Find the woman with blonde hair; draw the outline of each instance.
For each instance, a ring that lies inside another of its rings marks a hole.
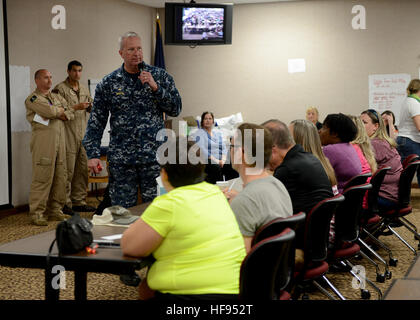
[[[323,123],[319,122],[319,113],[316,107],[309,107],[306,111],[306,120],[310,121],[311,122],[316,126],[317,130],[319,130],[322,128],[322,124]]]
[[[361,151],[362,155],[368,163],[369,167],[369,171],[365,172],[372,172],[372,175],[377,169],[377,164],[371,142],[369,137],[366,132],[366,130],[362,121],[358,116],[348,115],[352,120],[355,124],[357,128],[357,135],[355,139],[351,143],[355,148],[357,152]],[[362,173],[365,173],[363,169],[363,163],[362,166]]]
[[[335,175],[334,170],[329,161],[324,154],[322,150],[320,138],[317,129],[313,123],[307,120],[301,119],[290,122],[289,129],[296,143],[301,145],[305,151],[311,153],[319,159],[323,167],[326,172],[330,182],[333,189],[334,194],[338,193],[337,186],[337,180]]]
[[[378,167],[389,166],[392,168],[387,172],[381,187],[378,198],[378,206],[385,208],[391,208],[397,206],[398,196],[398,186],[399,180],[402,170],[401,158],[396,148],[396,143],[394,139],[390,138],[386,131],[386,129],[382,117],[373,109],[369,109],[362,112],[360,117],[365,127],[367,135],[370,137],[373,150],[374,150],[376,162]]]

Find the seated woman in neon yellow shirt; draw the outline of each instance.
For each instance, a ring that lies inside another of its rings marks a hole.
[[[236,298],[239,292],[239,284],[240,266],[246,254],[243,239],[233,212],[220,189],[214,185],[204,182],[204,164],[192,164],[189,156],[186,164],[179,164],[179,138],[176,138],[176,148],[168,148],[168,150],[176,150],[176,164],[163,164],[161,172],[162,181],[168,193],[154,199],[154,200],[139,219],[124,232],[121,242],[121,246],[124,254],[137,257],[144,257],[152,254],[156,260],[149,270],[147,277],[147,284],[151,289],[156,291],[156,297],[166,299],[178,298],[217,299]],[[186,152],[193,146],[193,142],[188,142]]]

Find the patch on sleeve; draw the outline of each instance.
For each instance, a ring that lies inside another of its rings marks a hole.
[[[34,102],[37,98],[37,96],[35,95],[33,95],[30,100],[32,102]]]

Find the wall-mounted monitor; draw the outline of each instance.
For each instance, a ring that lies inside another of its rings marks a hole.
[[[229,4],[215,4],[193,3],[165,3],[165,45],[219,45],[232,43],[232,19],[233,5]]]

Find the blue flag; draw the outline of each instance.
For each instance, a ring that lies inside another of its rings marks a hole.
[[[162,38],[159,18],[157,18],[156,21],[156,42],[155,51],[154,62],[154,66],[159,67],[166,70],[165,65],[164,56]]]

